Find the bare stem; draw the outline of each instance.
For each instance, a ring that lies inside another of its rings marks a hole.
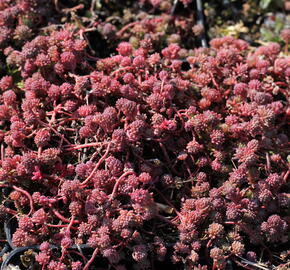
[[[62,215],[55,209],[52,209],[53,214],[57,217],[62,221],[67,223],[71,223],[71,220],[66,218]],[[79,224],[80,222],[77,220],[73,220],[74,225],[75,224]]]
[[[95,143],[90,143],[78,145],[71,145],[63,147],[66,148],[64,149],[68,151],[75,150],[83,149],[84,148],[95,147],[109,143],[107,142],[93,142]]]
[[[12,185],[13,189],[23,194],[29,199],[30,205],[30,210],[28,214],[28,216],[32,214],[34,211],[34,206],[32,196],[26,191],[21,188],[18,187],[14,185],[13,186]]]
[[[111,143],[110,141],[108,145],[105,153],[100,159],[93,170],[90,174],[81,185],[83,187],[87,186],[86,185],[91,179],[99,167],[106,158],[109,152],[111,144]]]
[[[125,177],[129,175],[134,174],[134,172],[133,171],[130,171],[123,173],[117,180],[114,186],[113,190],[111,194],[110,201],[112,201],[116,195],[117,191],[118,188],[121,182],[124,178]]]
[[[88,270],[91,264],[92,264],[96,257],[98,253],[98,248],[96,248],[93,253],[92,256],[86,264],[83,269],[84,270]]]

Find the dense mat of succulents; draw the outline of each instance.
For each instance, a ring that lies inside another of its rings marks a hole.
[[[141,10],[134,22],[128,13],[128,22],[119,29],[105,19],[109,10],[114,14],[110,1],[104,1],[104,14],[91,13],[100,19],[94,22],[94,16],[80,18],[73,12],[84,6],[64,8],[58,1],[6,0],[0,3],[0,56],[1,60],[0,99],[0,179],[1,195],[0,218],[10,229],[11,239],[6,239],[1,230],[3,254],[7,249],[6,240],[14,252],[19,247],[32,248],[24,253],[18,263],[25,269],[72,270],[85,269],[158,269],[165,266],[171,269],[215,270],[220,269],[289,269],[290,190],[289,186],[290,130],[289,84],[290,72],[290,59],[288,55],[289,29],[284,29],[281,34],[284,44],[270,43],[253,49],[246,41],[227,36],[211,39],[209,48],[191,48],[205,29],[188,15],[174,15],[173,4],[188,5],[194,1],[140,1],[127,8],[134,10],[141,6],[152,16]],[[103,41],[109,40],[112,47],[103,49],[113,54],[104,56],[90,35],[90,30],[98,32]],[[190,41],[183,47],[183,41]]]

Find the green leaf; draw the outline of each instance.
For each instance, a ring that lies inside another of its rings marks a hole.
[[[24,81],[21,81],[16,84],[18,88],[23,89],[24,87]]]
[[[261,0],[259,6],[260,4],[260,8],[265,9],[267,9],[271,3],[273,1],[271,0]]]

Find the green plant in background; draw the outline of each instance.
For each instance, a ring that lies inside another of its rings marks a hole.
[[[286,28],[290,28],[290,15],[286,15],[282,13],[268,13],[261,27],[260,32],[260,39],[263,41],[269,41],[282,42],[281,37],[279,36],[281,31]]]
[[[228,35],[245,39],[251,43],[261,43],[273,41],[283,44],[283,42],[279,35],[282,30],[290,27],[290,18],[285,9],[283,0],[259,0],[261,1],[253,0],[242,1],[230,0],[221,0],[215,1],[209,0],[204,3],[206,18],[207,16],[208,30],[208,34],[211,39],[217,36],[224,36]]]
[[[238,22],[234,24],[232,24],[226,25],[222,27],[219,27],[217,26],[212,29],[216,29],[219,34],[219,36],[231,36],[236,38],[240,37],[242,33],[247,33],[249,32],[249,28],[245,26],[243,22],[241,21]]]
[[[271,0],[261,0],[259,4],[259,6],[263,9],[267,9],[273,1]]]

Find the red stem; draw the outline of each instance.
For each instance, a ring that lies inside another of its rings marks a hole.
[[[159,144],[163,153],[167,163],[169,164],[167,165],[171,167],[170,168],[174,174],[179,175],[177,176],[181,176],[181,173],[180,173],[174,169],[174,167],[170,164],[173,162],[171,162],[168,154],[166,149],[162,143],[160,141]]]
[[[57,217],[62,221],[68,223],[72,222],[71,221],[71,220],[66,218],[62,215],[55,209],[52,209],[53,214]],[[79,224],[80,222],[78,220],[74,220],[73,223],[75,224]]]
[[[60,133],[55,129],[49,125],[44,122],[40,120],[38,120],[39,123],[46,127],[50,129],[57,135],[61,138],[69,145],[71,145],[71,143]]]
[[[64,228],[68,227],[68,225],[64,225],[58,224],[59,225],[53,224],[45,224],[49,227],[56,228]],[[78,228],[71,226],[70,229],[77,230],[78,230]]]
[[[129,28],[132,26],[137,25],[135,24],[139,23],[139,21],[135,22],[133,22],[126,25],[120,30],[115,34],[118,36],[122,36],[123,32],[124,32]]]
[[[28,216],[34,212],[34,206],[32,196],[26,191],[21,188],[18,187],[14,185],[13,186],[12,185],[13,189],[19,192],[20,192],[26,196],[27,196],[28,200],[29,198],[30,206],[30,210],[28,214]]]
[[[81,253],[74,250],[69,250],[68,253],[72,253],[76,254],[81,257],[82,257],[83,261],[86,262],[88,261],[86,257]]]
[[[286,174],[285,174],[283,178],[284,182],[287,182],[287,179],[290,173],[290,170],[288,170]]]
[[[73,215],[70,222],[67,227],[66,231],[69,232],[70,232],[70,228],[71,229],[75,219],[75,216]]]
[[[73,224],[75,218],[74,214],[71,219],[69,224],[68,225],[66,229],[66,233],[70,234],[70,230]],[[62,253],[60,260],[61,261],[62,261],[67,253],[67,248],[63,248]]]
[[[175,212],[181,221],[182,218],[182,215],[180,213],[170,201],[157,189],[155,187],[155,189],[157,192],[163,199]]]
[[[250,270],[254,270],[257,268],[253,268],[247,265],[245,265],[238,261],[237,259],[233,258],[232,258],[235,263],[244,268]]]
[[[273,256],[271,252],[267,246],[266,246],[264,242],[257,237],[256,237],[255,233],[244,224],[240,222],[228,221],[226,222],[225,223],[225,224],[236,225],[240,226],[242,230],[254,239],[261,244],[268,253],[270,257],[270,261],[271,261]]]
[[[5,156],[5,153],[4,144],[1,144],[1,161],[3,161]]]
[[[117,191],[118,188],[120,184],[124,177],[128,176],[129,175],[134,174],[134,172],[133,171],[130,171],[123,173],[117,180],[114,186],[113,190],[111,194],[110,201],[112,201],[116,195]]]
[[[119,73],[120,72],[124,71],[131,70],[134,68],[132,67],[129,66],[129,67],[120,68],[114,71],[111,75],[114,76],[114,75]]]
[[[90,143],[78,145],[71,145],[63,147],[66,148],[64,149],[68,151],[81,149],[85,148],[94,147],[106,144],[108,142],[97,142],[93,143]]]
[[[88,270],[91,264],[92,264],[96,257],[98,253],[98,248],[96,248],[93,253],[92,256],[86,264],[83,269],[84,270]]]
[[[61,125],[66,122],[72,121],[79,120],[79,118],[64,118],[59,120],[59,124]]]
[[[99,167],[106,158],[109,152],[111,144],[111,143],[110,141],[108,145],[105,153],[100,159],[93,170],[90,174],[84,181],[84,182],[81,183],[81,187],[85,187],[86,185],[91,179]]]
[[[3,209],[5,212],[14,216],[17,215],[17,211],[3,206]]]

